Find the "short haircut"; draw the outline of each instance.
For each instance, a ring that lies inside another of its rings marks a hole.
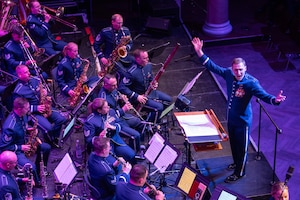
[[[141,164],[137,164],[133,166],[130,172],[130,179],[134,181],[135,182],[137,182],[140,178],[144,178],[147,172],[147,170],[146,166],[145,166]]]
[[[141,49],[136,49],[135,51],[134,49],[133,56],[136,58],[140,57],[140,55],[143,51],[144,52],[146,51]]]
[[[29,0],[28,4],[27,4],[29,8],[31,8],[34,2],[40,2],[37,0]]]
[[[103,152],[104,149],[108,147],[108,143],[110,142],[110,138],[104,137],[95,137],[94,141],[93,139],[93,144],[94,150],[96,153],[100,153]]]
[[[111,18],[112,21],[114,21],[118,18],[121,17],[119,18],[123,18],[122,15],[118,14],[113,14]]]
[[[24,108],[25,104],[29,103],[28,102],[28,100],[26,98],[22,97],[18,97],[14,100],[13,105],[14,109],[23,108]]]
[[[243,63],[246,67],[246,63],[244,59],[242,58],[234,58],[232,61],[232,65],[235,64]]]

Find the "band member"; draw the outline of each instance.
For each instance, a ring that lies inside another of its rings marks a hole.
[[[127,161],[134,164],[135,162],[135,154],[134,150],[129,147],[123,140],[118,133],[121,129],[121,125],[119,123],[119,119],[115,111],[109,107],[107,101],[101,98],[96,98],[88,105],[89,115],[84,124],[84,132],[85,140],[90,150],[92,147],[92,141],[95,136],[106,137],[110,137],[113,149],[117,156],[121,156]]]
[[[29,143],[28,145],[26,139],[30,139],[26,133],[27,129],[29,129],[27,112],[28,113],[30,109],[30,105],[26,98],[19,97],[14,100],[13,106],[13,110],[8,116],[5,121],[3,125],[2,134],[0,144],[0,151],[4,151],[7,150],[15,152],[17,156],[18,164],[23,167],[25,164],[30,163],[33,168],[33,174],[35,181],[35,186],[40,186],[40,176],[39,178],[40,171],[41,151],[43,154],[43,160],[46,167],[51,147],[49,144],[43,142],[42,144],[37,145],[36,153],[36,157],[35,164],[29,159],[25,156],[25,152],[31,151],[32,147]],[[35,129],[30,131],[36,131]]]
[[[19,65],[25,65],[29,67],[30,71],[31,74],[36,76],[39,71],[36,71],[40,69],[34,69],[34,68],[32,64],[36,64],[36,60],[30,60],[30,58],[34,58],[32,56],[35,51],[34,45],[28,40],[24,37],[24,31],[21,25],[15,25],[11,32],[11,39],[5,44],[4,49],[4,56],[6,68],[8,73],[15,75],[16,75],[16,67]],[[42,73],[42,74],[45,79],[47,78],[47,74],[46,73]],[[27,55],[26,53],[27,52],[31,55]]]
[[[289,189],[287,185],[283,182],[276,182],[272,185],[271,192],[271,196],[270,200],[289,200]]]
[[[162,191],[156,189],[155,186],[151,185],[151,188],[148,187],[144,189],[143,188],[147,180],[148,172],[147,168],[143,165],[141,164],[138,164],[134,165],[130,172],[130,179],[128,183],[123,182],[119,182],[117,185],[116,190],[116,200],[151,200],[152,198],[148,196],[153,194],[154,198],[153,199],[158,200],[164,200],[165,196]]]
[[[50,30],[50,26],[49,21],[51,20],[51,16],[44,10],[42,10],[42,8],[38,0],[31,0],[28,2],[28,6],[30,10],[30,13],[27,18],[27,26],[29,30],[29,32],[32,38],[35,42],[38,47],[40,48],[44,48],[45,50],[45,54],[49,56],[56,54],[62,51],[64,47],[67,43],[61,40],[56,40]]]
[[[111,143],[109,138],[103,137],[95,137],[93,144],[93,151],[90,155],[88,159],[88,169],[90,176],[91,180],[91,184],[100,192],[101,199],[110,200],[114,198],[116,184],[119,182],[128,182],[129,178],[129,173],[132,167],[129,163],[124,160],[123,158],[115,159],[110,155],[111,147]]]
[[[78,46],[75,42],[70,42],[65,46],[63,51],[64,57],[60,62],[57,67],[57,79],[58,85],[65,96],[70,97],[77,95],[79,95],[74,92],[74,89],[76,86],[79,79],[82,78],[85,83],[90,87],[93,83],[97,82],[99,78],[95,76],[91,77],[88,79],[84,68],[85,66],[82,60],[79,56],[78,51]]]
[[[140,138],[141,140],[140,133],[136,130],[142,130],[143,126],[142,122],[141,124],[141,119],[129,113],[129,111],[133,108],[126,96],[117,91],[117,80],[115,76],[107,73],[103,79],[103,85],[99,92],[98,97],[103,98],[107,101],[111,109],[114,109],[116,112],[120,117],[120,123],[122,123],[122,130],[135,138],[135,143],[137,154],[140,155]],[[134,145],[131,140],[131,142],[130,146],[134,149]]]
[[[158,82],[153,85],[149,85],[153,79],[152,65],[149,62],[148,52],[137,48],[134,52],[135,61],[131,68],[128,71],[130,75],[123,78],[121,83],[119,89],[121,93],[126,94],[130,101],[134,106],[141,104],[145,105],[151,108],[151,114],[150,121],[155,122],[159,117],[164,108],[164,104],[162,103],[169,104],[173,99],[168,95],[162,92],[157,90]],[[152,92],[147,96],[144,95],[148,88],[149,87],[153,87]],[[158,112],[154,112],[154,110]]]
[[[233,163],[228,166],[228,170],[235,171],[225,179],[226,183],[234,182],[245,176],[246,173],[247,153],[250,135],[250,130],[252,122],[252,112],[250,100],[254,96],[269,104],[278,105],[286,99],[286,96],[282,95],[283,91],[280,91],[278,95],[274,96],[268,93],[262,88],[257,79],[247,73],[247,66],[245,60],[241,58],[237,58],[233,59],[232,66],[231,68],[224,68],[216,64],[207,56],[203,53],[203,41],[198,38],[193,38],[192,43],[201,63],[209,70],[219,75],[224,78],[227,84],[228,105],[227,109],[228,123],[228,129],[232,154],[234,163]]]
[[[23,65],[19,65],[16,70],[19,80],[16,87],[15,86],[14,95],[16,97],[24,97],[29,101],[30,105],[30,111],[38,120],[39,124],[46,133],[45,135],[49,141],[54,147],[58,147],[58,139],[61,133],[62,125],[66,122],[66,118],[60,114],[60,112],[56,110],[52,107],[52,101],[50,96],[47,96],[47,90],[43,88],[43,85],[37,77],[31,77],[27,66]]]

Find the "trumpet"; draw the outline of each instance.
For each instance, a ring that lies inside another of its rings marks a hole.
[[[42,9],[40,10],[40,14],[44,15],[49,14],[53,20],[54,20],[60,23],[69,27],[73,28],[73,30],[74,32],[78,30],[77,26],[76,25],[64,20],[60,18],[64,13],[64,7],[60,7],[56,10],[48,7],[46,6],[42,6]],[[51,12],[55,13],[55,15],[51,15],[52,14],[47,13],[47,10]]]

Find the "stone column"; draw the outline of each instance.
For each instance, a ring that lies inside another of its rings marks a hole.
[[[232,27],[229,20],[228,13],[228,0],[207,0],[207,17],[205,23],[202,28],[205,33],[209,35],[216,36],[222,36],[227,34],[231,32],[232,31]]]

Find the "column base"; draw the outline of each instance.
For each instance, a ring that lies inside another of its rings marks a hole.
[[[221,24],[213,24],[206,22],[205,23],[202,28],[204,32],[205,33],[209,35],[216,36],[223,36],[228,34],[232,31],[232,27],[229,21],[226,22]]]

